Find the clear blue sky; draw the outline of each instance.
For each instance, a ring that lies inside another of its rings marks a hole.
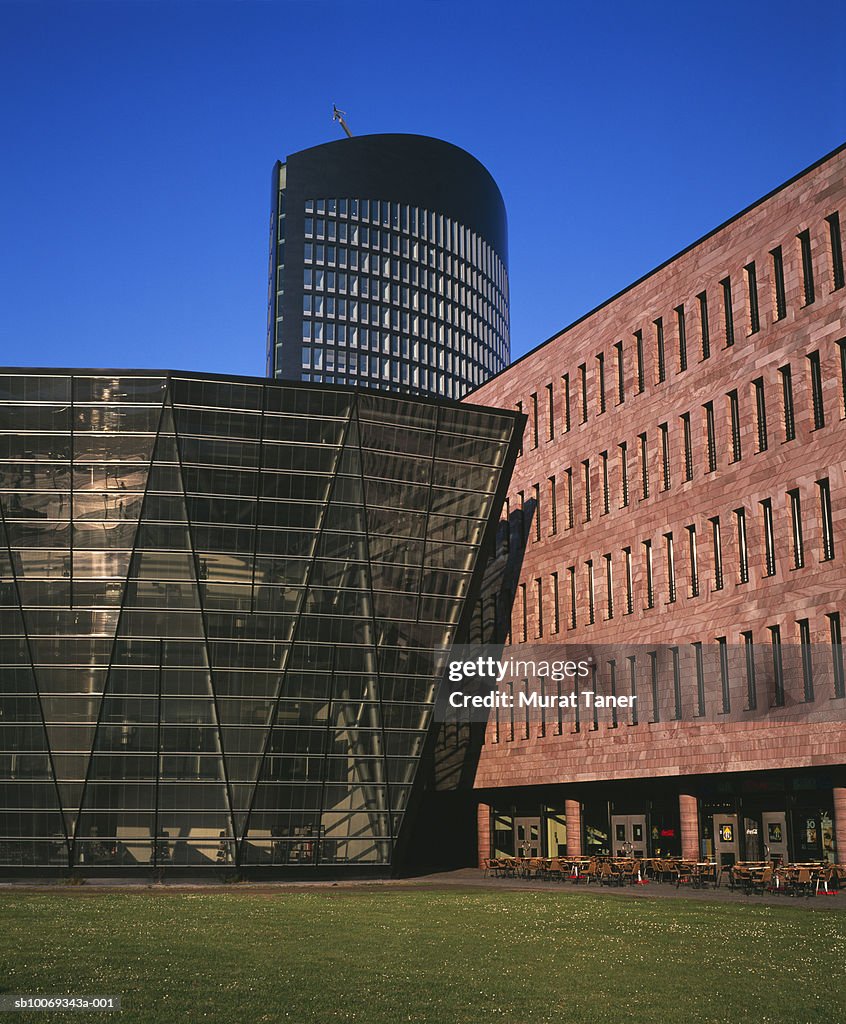
[[[277,157],[341,136],[331,119],[332,102],[345,110],[354,133],[407,132],[438,136],[469,150],[489,168],[504,194],[509,213],[513,355],[520,355],[845,140],[846,76],[843,59],[846,7],[841,1],[732,3],[512,3],[453,0],[313,2],[0,2],[0,185],[0,365],[167,367],[251,374],[263,374],[270,170]]]

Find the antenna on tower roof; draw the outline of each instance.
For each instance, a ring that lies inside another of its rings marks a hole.
[[[338,109],[336,105],[333,104],[333,121],[338,121],[349,139],[353,136],[345,120],[345,112]]]

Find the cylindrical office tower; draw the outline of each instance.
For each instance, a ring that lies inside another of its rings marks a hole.
[[[471,155],[450,143],[415,135],[386,134],[346,138],[293,154],[273,169],[268,317],[267,374],[277,378],[353,384],[385,390],[459,398],[505,367],[510,361],[506,213],[501,193],[488,171]]]

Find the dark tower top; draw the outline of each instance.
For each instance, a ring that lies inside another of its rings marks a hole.
[[[269,376],[346,383],[391,390],[459,397],[503,368],[509,362],[509,337],[506,215],[502,197],[491,175],[473,156],[447,142],[415,135],[375,135],[343,139],[296,153],[273,168],[267,367]]]

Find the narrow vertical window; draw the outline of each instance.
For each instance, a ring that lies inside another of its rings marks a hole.
[[[576,579],[576,570],[574,565],[568,568],[568,576],[570,596],[570,629],[576,628],[577,622],[577,602]]]
[[[703,646],[701,642],[694,642],[692,645],[694,650],[696,682],[696,690],[697,704],[696,717],[703,717],[705,714],[705,688]]]
[[[816,351],[808,355],[810,377],[812,397],[812,405],[814,429],[821,429],[825,424],[825,418],[820,353]]]
[[[617,383],[617,404],[623,404],[625,400],[625,387],[624,366],[623,345],[623,341],[618,341],[615,345],[615,355]]]
[[[609,553],[603,556],[605,563],[606,587],[606,618],[609,620],[613,619],[614,615],[613,571],[612,560],[612,555]]]
[[[636,345],[636,363],[637,389],[638,393],[643,393],[645,386],[645,371],[644,362],[643,339],[642,331],[638,330],[634,334]]]
[[[702,361],[710,357],[710,333],[708,311],[707,293],[703,291],[696,296],[699,304],[701,354]]]
[[[768,438],[766,414],[765,393],[764,381],[763,378],[757,378],[752,382],[754,391],[757,426],[757,451],[760,453],[766,451],[768,447]]]
[[[808,618],[797,620],[800,637],[800,646],[803,680],[803,694],[805,702],[814,702],[813,664],[812,660],[810,624]]]
[[[674,720],[680,721],[682,717],[682,692],[680,658],[680,652],[678,647],[671,647],[672,668],[673,676]]]
[[[605,381],[605,358],[603,352],[596,355],[597,377],[597,405],[599,414],[603,414],[606,410]]]
[[[572,468],[567,468],[565,471],[567,502],[567,528],[572,529],[574,525],[574,507],[573,484],[573,477]]]
[[[796,488],[787,492],[790,506],[793,568],[798,569],[804,567],[804,554],[800,490]]]
[[[744,584],[748,582],[749,578],[749,570],[747,536],[746,517],[746,512],[745,508],[739,508],[734,511],[736,522],[737,548],[738,554],[738,579],[739,583]]]
[[[784,706],[784,683],[783,662],[781,642],[781,631],[778,625],[767,627],[770,634],[771,643],[773,686],[773,706]]]
[[[551,535],[557,535],[557,506],[556,483],[555,474],[549,478],[550,492],[550,529]]]
[[[611,714],[612,715],[611,728],[618,728],[618,717],[616,703],[617,692],[616,677],[616,660],[611,658],[608,662],[609,672],[609,683],[610,695],[615,699],[612,703]]]
[[[591,519],[592,513],[591,478],[590,473],[590,459],[582,461],[583,475],[584,511],[584,521],[588,523]]]
[[[832,651],[832,660],[834,687],[834,698],[840,698],[846,697],[846,677],[844,670],[840,613],[834,612],[828,614],[831,647]]]
[[[834,559],[834,537],[830,485],[828,477],[816,481],[819,493],[820,518],[822,549],[822,560],[826,561]]]
[[[675,308],[677,319],[679,372],[684,372],[687,368],[687,346],[685,316],[685,309],[683,304]]]
[[[638,723],[639,718],[638,711],[637,672],[636,665],[636,656],[629,656],[627,660],[629,664],[629,669],[630,691],[632,712],[631,723],[635,727]]]
[[[593,625],[595,621],[595,601],[594,578],[594,568],[592,559],[588,559],[585,563],[587,582],[588,612],[588,624]]]
[[[520,506],[519,512],[520,522],[520,541],[524,547],[528,539],[528,528],[525,495],[525,491],[519,490],[518,495]]]
[[[693,598],[699,596],[699,582],[698,559],[696,531],[695,525],[691,523],[686,529],[688,536],[689,561],[690,579],[690,596]]]
[[[559,603],[560,599],[559,590],[559,577],[557,572],[551,573],[553,606],[552,609],[553,613],[552,634],[558,634],[560,627],[560,614]]]
[[[639,434],[641,463],[641,496],[644,500],[649,497],[649,475],[647,433]]]
[[[521,642],[527,642],[527,596],[525,583],[519,583],[520,592],[521,620]]]
[[[664,535],[666,550],[668,597],[667,599],[668,603],[674,603],[676,600],[676,582],[675,571],[674,544],[672,531]]]
[[[542,638],[544,634],[543,595],[543,583],[542,578],[535,578],[536,616],[536,638]]]
[[[791,367],[788,364],[779,368],[782,384],[782,397],[784,439],[787,443],[795,438],[795,424]]]
[[[626,609],[625,614],[631,614],[633,611],[633,578],[632,551],[630,547],[623,548],[625,575],[626,599]]]
[[[540,483],[532,484],[533,488],[535,505],[534,512],[534,538],[537,543],[541,540],[541,521],[542,517],[541,508],[541,504]]]
[[[775,576],[776,568],[772,503],[771,499],[765,499],[760,502],[762,517],[762,523],[765,557],[765,576]]]
[[[726,395],[729,402],[730,424],[730,429],[732,445],[732,463],[740,461],[742,456],[741,435],[738,394],[737,390],[733,390]]]
[[[588,419],[588,405],[587,382],[587,377],[586,364],[580,364],[578,368],[579,377],[580,397],[581,423],[585,423]]]
[[[746,670],[747,700],[747,705],[746,710],[755,710],[757,707],[757,687],[755,663],[755,656],[753,636],[752,631],[745,631],[740,634],[744,640],[745,666]]]
[[[723,292],[724,315],[726,347],[730,347],[734,345],[734,320],[733,313],[731,280],[727,277],[720,282]]]
[[[721,591],[724,586],[721,534],[720,519],[717,515],[709,520],[712,527],[712,542],[714,565],[714,591]]]
[[[661,383],[665,381],[666,375],[665,352],[664,331],[663,320],[660,316],[654,322],[656,333],[656,355],[657,383]]]
[[[659,424],[659,430],[661,438],[662,470],[662,486],[665,491],[670,489],[671,483],[671,472],[668,423]]]
[[[548,440],[553,440],[555,435],[555,422],[554,401],[553,384],[549,382],[546,386],[547,394],[548,418]]]
[[[841,416],[846,418],[846,337],[836,342],[839,352],[840,371],[841,393]]]
[[[783,320],[786,315],[786,298],[783,257],[782,250],[780,246],[770,252],[772,260],[772,268],[774,291],[774,317],[775,321]]]
[[[538,397],[536,392],[530,395],[532,406],[532,437],[533,441],[532,445],[533,449],[537,449],[539,442],[538,404]]]
[[[760,323],[756,266],[754,261],[743,268],[746,275],[749,318],[749,333],[753,334],[758,332],[760,328]]]
[[[646,588],[646,608],[650,609],[654,607],[654,586],[652,540],[645,540],[643,542]]]
[[[715,418],[713,402],[709,401],[703,407],[705,413],[706,435],[706,459],[708,468],[708,472],[715,472],[717,468],[717,456],[716,441]]]
[[[518,457],[523,456],[523,433],[521,432],[519,445],[518,452]],[[516,408],[518,412],[522,417],[523,414],[523,405],[522,401],[516,401]]]
[[[846,282],[844,275],[844,265],[839,214],[836,212],[825,218],[829,226],[830,246],[832,273],[833,291],[843,287]]]
[[[610,493],[608,463],[608,451],[600,452],[602,479],[602,514],[605,515],[609,514],[610,508]]]
[[[563,432],[569,432],[571,428],[571,416],[570,387],[569,374],[564,374],[561,379],[562,383],[563,411]]]
[[[727,637],[717,637],[719,655],[722,707],[721,709],[723,714],[729,714],[731,709],[730,698],[730,681]]]
[[[658,663],[658,658],[657,651],[648,651],[650,663],[650,671],[652,714],[652,722],[656,723],[660,722],[659,682]]]
[[[622,441],[619,445],[620,453],[621,491],[621,507],[627,507],[629,503],[628,468],[628,464],[627,443]]]
[[[690,481],[693,477],[693,460],[690,412],[681,415],[683,442],[684,459],[685,481]]]
[[[800,245],[800,249],[803,277],[804,301],[805,306],[812,304],[815,300],[815,288],[811,249],[810,230],[805,230],[797,236]]]

